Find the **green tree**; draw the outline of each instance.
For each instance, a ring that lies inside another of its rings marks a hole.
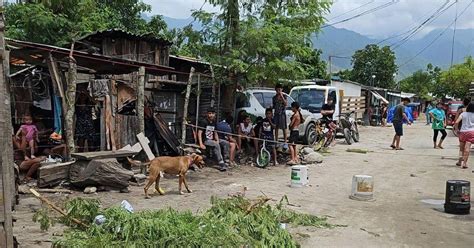
[[[433,79],[429,72],[421,70],[418,70],[408,77],[404,79],[399,82],[401,90],[405,92],[410,92],[415,93],[422,99],[427,100],[431,99],[430,93],[432,92],[434,84],[433,83]]]
[[[448,96],[457,98],[461,98],[467,96],[469,92],[469,87],[471,82],[474,82],[474,59],[470,56],[465,59],[463,63],[454,65],[445,71],[441,72],[438,90],[437,95],[445,97]]]
[[[193,56],[202,58],[207,61],[221,66],[214,68],[216,79],[229,85],[225,89],[223,99],[224,109],[231,110],[233,104],[231,95],[233,94],[238,83],[247,84],[262,84],[269,85],[281,80],[285,82],[292,80],[305,78],[308,74],[306,65],[298,61],[298,58],[303,59],[311,58],[312,49],[309,43],[311,34],[318,31],[324,20],[323,16],[329,9],[331,2],[314,0],[304,1],[271,1],[249,0],[207,0],[212,4],[220,8],[221,12],[215,13],[200,10],[193,12],[193,17],[201,23],[203,28],[199,31],[199,35],[194,35],[184,46],[186,52]]]
[[[380,48],[376,44],[371,44],[362,49],[356,51],[352,57],[352,62],[353,66],[352,73],[352,80],[362,84],[385,88],[393,88],[395,84],[393,74],[397,72],[397,66],[395,62],[396,57],[393,51],[387,46]],[[374,74],[376,78],[372,78]]]
[[[338,76],[343,80],[352,80],[352,70],[348,69],[344,69],[346,70],[341,70],[333,74],[336,76]]]
[[[148,24],[141,16],[143,12],[151,11],[151,6],[137,0],[32,0],[24,3],[16,4],[8,4],[5,11],[6,19],[6,31],[7,37],[17,39],[56,45],[63,46],[69,44],[74,40],[89,33],[106,29],[118,28],[127,31],[138,34],[151,33],[155,35],[165,36],[167,27],[161,16],[154,16]]]
[[[306,54],[297,58],[297,61],[302,64],[301,65],[306,74],[304,77],[308,79],[319,78],[325,78],[327,74],[327,66],[326,62],[321,59],[322,50],[318,49],[314,49],[308,54]]]

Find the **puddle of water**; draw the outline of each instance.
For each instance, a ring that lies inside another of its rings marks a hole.
[[[444,200],[432,199],[425,199],[421,200],[421,202],[433,205],[444,205],[445,201]]]

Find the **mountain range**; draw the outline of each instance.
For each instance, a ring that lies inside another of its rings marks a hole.
[[[454,29],[436,29],[417,39],[409,39],[400,46],[394,49],[396,56],[396,61],[399,67],[397,79],[401,79],[408,76],[415,71],[421,69],[425,69],[427,64],[431,63],[444,69],[449,67],[451,63],[452,40]],[[364,48],[367,44],[377,44],[380,46],[396,44],[404,37],[403,35],[384,41],[380,39],[371,38],[350,30],[328,26],[319,33],[315,34],[312,39],[313,47],[322,50],[322,59],[328,61],[329,56],[351,57],[356,50]],[[474,56],[474,29],[457,29],[455,35],[453,63],[460,63],[469,55]],[[350,58],[332,58],[332,71],[351,68],[351,62]],[[167,23],[169,28],[181,28],[191,23],[193,18],[183,19],[176,19],[168,17],[163,17]],[[201,27],[198,22],[193,22],[193,29],[200,29]]]

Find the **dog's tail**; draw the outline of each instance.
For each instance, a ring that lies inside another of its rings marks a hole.
[[[139,167],[146,166],[150,165],[151,162],[145,162],[145,163],[138,160],[134,160],[128,157],[127,158],[128,162],[134,167]]]

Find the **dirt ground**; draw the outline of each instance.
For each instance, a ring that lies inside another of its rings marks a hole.
[[[183,196],[177,194],[178,180],[173,178],[160,180],[167,194],[163,196],[155,196],[148,200],[144,199],[142,187],[130,187],[131,193],[103,192],[93,195],[85,195],[79,192],[68,197],[91,197],[100,199],[104,206],[118,205],[124,199],[129,201],[137,211],[147,209],[155,209],[168,207],[196,212],[209,207],[211,195],[223,197],[241,190],[244,186],[248,188],[247,196],[251,198],[264,194],[276,200],[287,194],[291,203],[302,206],[291,208],[297,211],[323,216],[329,216],[329,222],[348,226],[329,229],[323,229],[300,227],[290,229],[304,247],[472,247],[474,243],[474,214],[460,216],[443,213],[443,206],[446,181],[450,179],[463,179],[471,181],[471,190],[474,183],[473,162],[470,169],[463,170],[455,166],[455,157],[457,157],[457,139],[450,132],[445,142],[445,150],[436,150],[432,148],[432,130],[421,122],[406,128],[402,143],[405,151],[393,151],[388,147],[393,134],[393,128],[369,127],[361,127],[361,142],[351,146],[345,145],[342,139],[332,148],[322,164],[309,166],[310,185],[302,188],[290,188],[290,167],[282,166],[266,169],[244,166],[222,173],[210,168],[188,175],[190,186],[195,192]],[[40,207],[40,202],[31,195],[23,195],[16,212],[15,234],[22,247],[49,247],[54,235],[61,233],[62,227],[57,225],[48,232],[41,232],[38,225],[31,221],[34,211]],[[375,181],[374,202],[363,202],[349,199],[352,176],[358,174],[372,175]],[[366,148],[373,152],[366,154],[345,152],[349,148]],[[60,200],[66,197],[62,195],[44,194],[49,198]]]

